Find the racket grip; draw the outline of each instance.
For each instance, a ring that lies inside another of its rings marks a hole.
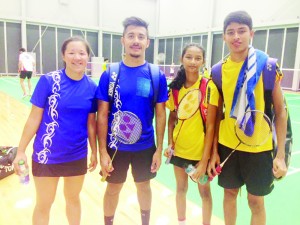
[[[168,165],[169,164],[172,157],[174,153],[174,152],[173,148],[170,148],[169,150],[171,154],[166,160],[165,163],[166,164]]]
[[[216,169],[216,170],[218,173],[219,175],[222,171],[222,168],[219,164]]]
[[[216,168],[216,170],[218,174],[213,174],[213,176],[209,177],[208,180],[211,181],[213,180],[215,176],[220,174],[222,172],[222,168],[219,164]]]
[[[101,182],[105,182],[107,177],[107,175],[104,176],[102,171],[100,171],[100,175],[102,175]],[[113,168],[112,167],[112,163],[109,164],[109,169]]]
[[[107,177],[108,176],[102,176],[101,181],[101,182],[105,182]]]

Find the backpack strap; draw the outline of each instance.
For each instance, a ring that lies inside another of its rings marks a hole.
[[[221,61],[219,62],[212,67],[211,71],[212,79],[215,84],[216,85],[219,92],[223,99],[222,84],[222,67],[223,61]]]
[[[109,86],[108,90],[109,102],[109,108],[110,110],[113,103],[113,98],[118,81],[119,77],[120,65],[120,63],[112,63],[106,71],[109,75]]]
[[[177,89],[172,89],[172,92],[174,104],[174,111],[177,111],[179,103],[178,100],[179,90]]]
[[[150,71],[150,76],[154,93],[153,94],[153,106],[155,107],[156,102],[157,104],[159,90],[160,74],[160,70],[159,66],[149,63],[148,62],[149,73]]]
[[[276,74],[276,67],[277,59],[269,57],[265,66],[263,70],[263,77],[264,89],[267,90],[273,90],[275,82]]]
[[[263,75],[264,94],[265,108],[265,112],[272,120],[273,115],[272,108],[273,103],[272,92],[273,91],[276,77],[276,67],[277,59],[269,57],[264,67],[262,77]]]
[[[200,84],[199,88],[201,93],[200,108],[200,112],[202,119],[204,127],[205,130],[205,127],[207,115],[207,106],[206,108],[204,104],[207,103],[207,105],[210,97],[210,88],[207,88],[208,84],[208,83],[212,80],[204,76],[203,75],[200,81]]]
[[[112,63],[107,70],[107,72],[109,75],[109,87],[108,91],[110,107],[110,109],[113,103],[113,98],[117,84],[119,79],[120,71],[120,64],[122,63]],[[159,78],[160,70],[158,66],[153,64],[148,63],[148,65],[150,76],[151,81],[154,93],[153,96],[153,105],[155,106],[156,103],[158,98],[159,86],[160,79]]]

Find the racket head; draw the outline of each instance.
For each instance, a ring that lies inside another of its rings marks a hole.
[[[272,126],[271,122],[269,118],[264,112],[257,110],[250,110],[245,112],[243,116],[237,119],[235,125],[235,133],[240,142],[248,146],[255,147],[260,146],[266,143],[268,139],[272,136]]]
[[[136,143],[139,139],[141,135],[142,131],[142,124],[140,120],[134,113],[127,111],[120,111],[114,116],[114,120],[112,122],[112,135],[120,142],[124,144],[131,144]]]
[[[177,114],[178,119],[183,120],[189,119],[190,118],[196,113],[199,108],[199,107],[201,100],[201,91],[198,89],[194,89],[187,92],[180,101],[178,105]]]

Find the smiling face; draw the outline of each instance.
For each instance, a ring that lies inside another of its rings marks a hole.
[[[62,56],[64,63],[65,61],[66,72],[68,76],[73,77],[80,77],[84,74],[89,58],[88,48],[84,42],[80,41],[70,41],[66,46]]]
[[[204,65],[204,55],[202,49],[196,46],[191,46],[187,48],[183,55],[181,59],[182,64],[184,67],[186,74],[193,74],[197,76],[198,76],[200,67]]]
[[[223,35],[223,38],[228,47],[230,51],[231,55],[239,56],[243,57],[247,55],[248,51],[249,44],[254,35],[254,33],[246,24],[242,24],[234,22],[232,22],[227,26],[225,31]]]
[[[128,58],[132,58],[144,60],[145,58],[145,52],[146,50],[149,46],[150,40],[148,39],[147,30],[145,27],[139,26],[129,25],[124,32],[123,36],[121,40],[123,46],[124,46],[126,57],[126,61]]]

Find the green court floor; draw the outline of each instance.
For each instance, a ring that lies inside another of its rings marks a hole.
[[[300,185],[300,114],[300,93],[285,93],[288,104],[292,121],[292,125],[294,140],[292,157],[287,177],[280,181],[275,181],[275,188],[273,192],[265,198],[265,202],[267,214],[267,225],[293,225],[300,224],[300,189],[298,185]],[[2,76],[0,79],[0,91],[4,92],[30,107],[29,98],[21,99],[22,94],[19,83],[19,79],[15,77],[10,77]],[[240,195],[238,198],[238,212],[237,225],[249,225],[250,217],[250,212],[247,203],[247,192],[243,187]],[[213,214],[223,220],[223,190],[217,184],[217,178],[211,184],[213,199]],[[163,164],[157,176],[156,180],[167,187],[172,191],[175,192],[175,180],[172,166],[168,166]],[[188,199],[201,207],[200,197],[195,183],[189,182]],[[39,78],[35,77],[31,80],[34,88]],[[167,147],[167,135],[165,135],[164,147]],[[96,84],[99,79],[95,79]]]

